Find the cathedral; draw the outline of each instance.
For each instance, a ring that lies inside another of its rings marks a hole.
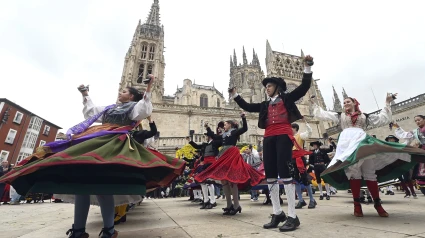
[[[164,51],[164,27],[160,24],[159,0],[154,0],[147,19],[143,25],[140,19],[135,31],[131,44],[126,54],[119,90],[129,86],[145,91],[146,86],[141,82],[149,74],[153,74],[156,78],[152,94],[152,100],[154,109],[152,117],[156,124],[159,132],[156,139],[156,147],[169,154],[173,153],[174,148],[184,146],[187,142],[185,138],[191,134],[195,142],[202,142],[205,131],[203,126],[207,121],[214,129],[219,121],[232,119],[240,121],[240,110],[232,100],[226,100],[223,93],[226,89],[219,90],[215,86],[199,85],[189,79],[184,79],[182,88],[177,88],[173,96],[164,96],[164,86],[165,82],[164,75],[165,64]],[[242,61],[239,61],[235,49],[230,59],[229,87],[236,87],[239,93],[247,102],[258,103],[267,99],[264,86],[260,82],[266,77],[281,77],[286,80],[288,93],[300,84],[303,73],[303,60],[304,54],[302,50],[299,56],[273,51],[270,44],[266,39],[266,75],[261,68],[259,58],[254,49],[252,60],[248,61],[244,46],[242,50]],[[312,141],[322,137],[326,130],[333,125],[316,121],[310,116],[312,111],[308,98],[315,96],[322,107],[326,108],[325,104],[317,83],[318,80],[313,80],[310,90],[305,96],[296,103],[301,113],[313,129]],[[247,113],[248,131],[241,136],[241,143],[257,144],[265,131],[257,127],[258,113]],[[305,131],[305,126],[303,121],[299,121],[300,131]],[[143,123],[144,127],[148,125]]]

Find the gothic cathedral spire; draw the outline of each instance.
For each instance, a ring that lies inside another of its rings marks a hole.
[[[154,89],[152,93],[152,102],[156,103],[160,103],[164,94],[164,71],[165,67],[164,50],[164,29],[162,25],[160,25],[159,2],[158,0],[154,0],[145,23],[143,25],[139,19],[139,21],[134,34],[130,48],[126,55],[124,65],[119,91],[124,88],[130,86],[142,91],[146,90],[146,85],[142,83],[149,73],[155,76],[156,80],[154,84]]]
[[[343,96],[343,100],[344,99],[348,98],[348,96],[344,88],[343,89],[343,93],[342,91]]]
[[[234,66],[237,66],[237,59],[235,50],[234,48],[233,60]]]
[[[333,100],[334,106],[333,110],[336,112],[342,112],[342,109],[341,102],[336,91],[335,90],[334,86],[332,86],[333,90]]]
[[[248,63],[245,50],[243,45],[243,64],[245,65],[249,64]]]

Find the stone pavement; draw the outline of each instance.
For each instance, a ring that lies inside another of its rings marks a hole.
[[[263,229],[262,225],[269,221],[269,215],[272,210],[271,206],[266,206],[259,202],[251,202],[248,195],[241,195],[242,213],[235,216],[229,216],[223,217],[221,208],[226,202],[220,198],[218,207],[211,210],[200,210],[198,205],[188,202],[187,198],[146,200],[139,206],[129,212],[127,216],[127,222],[116,226],[119,232],[119,238],[154,237],[168,238],[175,237],[269,237],[381,237],[389,238],[408,237],[425,237],[425,196],[418,194],[418,199],[404,199],[402,192],[397,191],[395,196],[385,195],[381,196],[384,202],[383,207],[390,213],[390,218],[379,218],[372,205],[363,205],[364,218],[357,218],[352,216],[353,208],[351,194],[341,190],[337,195],[332,197],[330,201],[318,201],[318,206],[312,210],[305,208],[297,211],[302,225],[295,232],[281,233],[277,229],[267,230]],[[0,205],[1,238],[17,237],[26,238],[46,237],[51,238],[66,238],[65,232],[70,228],[73,221],[73,205],[64,203],[51,203],[47,202],[40,204],[23,204],[18,206]],[[90,210],[87,227],[87,233],[96,238],[102,227],[102,221],[99,208],[94,206]],[[283,206],[286,213],[286,200]],[[263,194],[260,199],[264,198]]]

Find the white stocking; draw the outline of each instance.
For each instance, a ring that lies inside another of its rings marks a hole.
[[[208,189],[210,196],[210,203],[213,204],[216,202],[215,192],[215,188],[213,184],[211,184],[207,186],[208,188]]]
[[[280,204],[279,185],[277,181],[277,179],[267,179],[270,196],[273,208],[273,213],[276,215],[278,215],[282,213],[282,210]]]
[[[203,195],[203,200],[205,204],[208,200],[208,188],[206,184],[201,184],[201,187]]]
[[[284,186],[288,202],[288,216],[293,217],[291,218],[296,218],[295,205],[295,184],[285,184]]]

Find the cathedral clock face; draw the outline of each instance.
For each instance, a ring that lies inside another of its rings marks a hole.
[[[289,93],[293,91],[294,89],[298,87],[299,86],[293,83],[289,83],[288,82],[287,87],[286,93]],[[298,104],[301,103],[303,100],[303,98],[301,98],[294,103]]]

